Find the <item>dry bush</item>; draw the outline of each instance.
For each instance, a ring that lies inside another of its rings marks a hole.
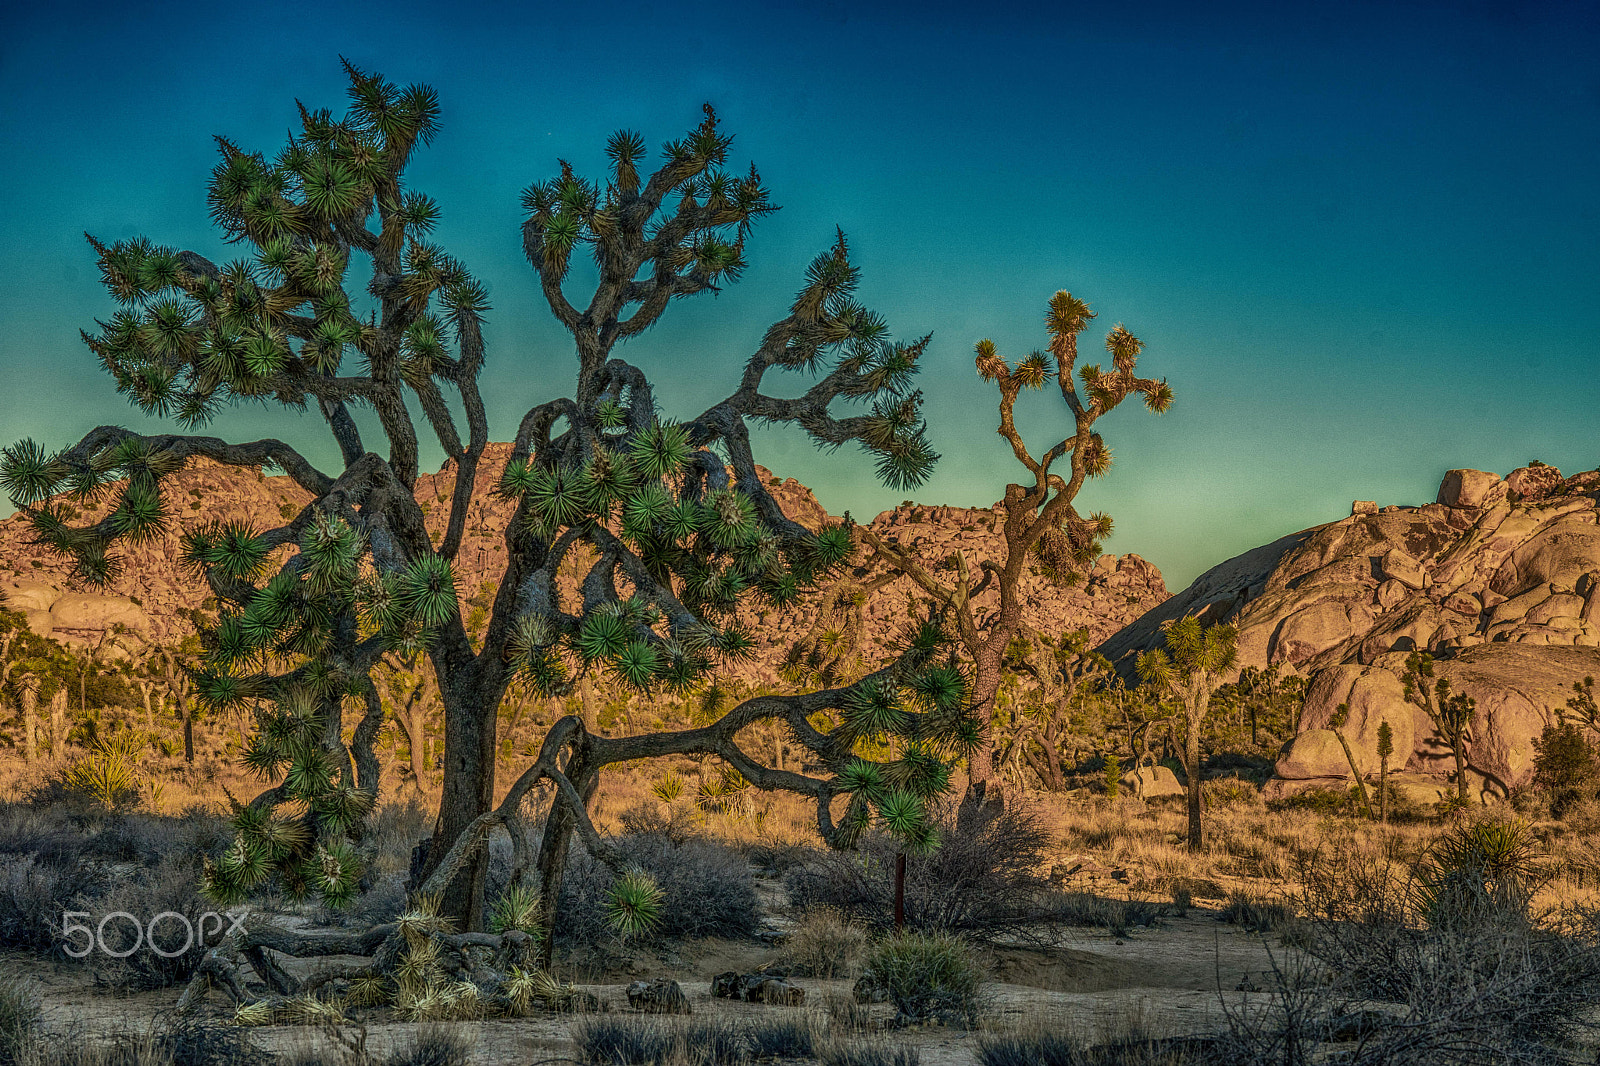
[[[823,1066],[920,1066],[920,1055],[916,1048],[878,1038],[864,1041],[830,1042],[821,1049],[819,1057]]]
[[[758,925],[758,901],[749,865],[734,848],[700,838],[677,843],[654,834],[624,835],[611,839],[626,863],[652,876],[662,892],[661,922],[653,934],[663,937],[713,937],[742,938],[754,935]],[[570,852],[560,900],[558,942],[565,944],[597,944],[612,937],[605,910],[606,896],[614,877],[610,870],[577,845]]]
[[[1031,812],[1014,809],[975,827],[959,827],[951,806],[936,811],[941,845],[931,855],[906,857],[905,916],[907,928],[982,933],[1016,929],[1050,918],[1058,894],[1038,871],[1049,853],[1049,834]],[[900,845],[886,833],[866,834],[856,852],[820,852],[784,877],[790,903],[800,907],[831,906],[880,929],[892,925],[894,896],[893,872]]]
[[[1365,1066],[1464,1066],[1562,1061],[1560,1051],[1593,1034],[1592,1004],[1600,994],[1600,923],[1591,911],[1561,916],[1533,912],[1526,880],[1534,874],[1517,835],[1468,821],[1452,828],[1422,863],[1403,861],[1394,848],[1363,846],[1351,839],[1335,840],[1304,858],[1299,906],[1304,918],[1297,935],[1305,956],[1284,956],[1277,965],[1278,988],[1254,1007],[1231,1014],[1230,1053],[1235,1061],[1295,1064],[1326,1060],[1333,1047],[1340,1048],[1340,1061]],[[1494,856],[1509,857],[1509,863],[1491,866]]]
[[[37,988],[33,983],[14,976],[0,978],[0,1066],[12,1066],[23,1061],[33,1047],[42,1019],[42,1011]]]
[[[107,879],[98,867],[88,863],[58,863],[39,860],[27,855],[0,856],[0,947],[40,953],[52,950],[59,944],[64,913],[69,910],[84,910],[104,889]]]
[[[99,934],[108,952],[134,951],[120,959],[97,951],[92,956],[98,981],[112,986],[139,989],[164,988],[188,982],[207,949],[220,942],[229,925],[227,918],[201,923],[201,916],[220,909],[200,894],[198,866],[174,863],[145,871],[138,878],[114,880],[111,888],[93,904],[91,921],[118,911],[130,914],[143,923],[149,923],[155,916],[166,913],[180,914],[188,924],[170,918],[158,923],[149,937],[135,934],[130,923],[120,920],[106,922]],[[179,952],[169,958],[163,952]]]
[[[850,976],[857,972],[869,946],[867,931],[851,921],[841,909],[828,906],[816,906],[806,910],[791,929],[784,941],[782,962],[793,975],[803,977],[834,978]]]

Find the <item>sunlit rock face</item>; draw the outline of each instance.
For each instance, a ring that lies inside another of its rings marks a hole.
[[[89,643],[121,622],[128,641],[171,642],[191,632],[186,610],[201,606],[211,592],[180,561],[183,532],[211,521],[242,522],[259,531],[282,525],[310,501],[290,478],[228,467],[203,459],[193,459],[162,483],[171,520],[160,537],[116,548],[123,566],[103,590],[72,589],[68,563],[33,542],[33,531],[19,515],[0,522],[0,593],[12,609],[25,611],[35,631]],[[1091,641],[1103,640],[1168,597],[1159,569],[1137,555],[1105,556],[1073,587],[1060,587],[1033,573],[1024,576],[1025,623],[1053,635],[1086,628]],[[490,491],[500,480],[512,445],[490,443],[482,458],[456,567],[457,587],[465,616],[490,605],[507,557],[504,535],[515,505]],[[999,559],[1004,548],[999,509],[906,505],[878,514],[870,526],[933,566],[960,550],[975,568],[980,559]],[[748,604],[737,615],[757,640],[757,653],[750,661],[730,666],[724,674],[751,684],[783,685],[778,670],[791,646],[808,631],[816,614],[814,597],[782,611]],[[920,599],[908,579],[878,591],[865,606],[864,659],[891,656]],[[788,517],[813,530],[835,520],[804,484],[757,467],[770,493]],[[447,463],[438,472],[418,477],[416,494],[436,543],[443,538],[456,481],[455,464]],[[81,521],[97,520],[118,496],[113,488],[96,507],[76,504]],[[569,602],[578,602],[576,574],[563,572],[561,583]],[[998,604],[992,589],[974,600],[980,615]]]
[[[1238,627],[1239,666],[1277,667],[1309,677],[1308,697],[1298,736],[1278,761],[1279,788],[1346,779],[1350,773],[1343,751],[1326,727],[1341,702],[1352,708],[1343,730],[1362,773],[1376,770],[1376,726],[1386,720],[1394,732],[1395,766],[1435,774],[1453,770],[1453,761],[1426,715],[1403,699],[1400,679],[1408,653],[1426,650],[1438,659],[1438,673],[1477,701],[1478,715],[1469,749],[1470,771],[1478,788],[1497,794],[1530,778],[1534,739],[1565,705],[1574,682],[1600,673],[1600,470],[1565,478],[1554,467],[1531,465],[1502,478],[1486,471],[1452,470],[1444,476],[1435,503],[1414,507],[1384,507],[1291,535],[1222,564],[1100,646],[1126,673],[1138,651],[1157,645],[1162,623],[1191,614]]]

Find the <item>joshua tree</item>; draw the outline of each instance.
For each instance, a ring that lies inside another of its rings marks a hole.
[[[995,383],[1000,393],[998,430],[1029,475],[1029,484],[1008,484],[1004,493],[1004,556],[970,562],[956,552],[954,582],[938,580],[920,560],[866,528],[861,532],[866,542],[950,611],[959,638],[974,666],[973,699],[978,721],[992,727],[1004,655],[1022,624],[1020,585],[1030,559],[1048,576],[1058,579],[1096,559],[1113,523],[1105,513],[1081,517],[1073,504],[1086,479],[1101,476],[1111,468],[1111,452],[1093,426],[1129,396],[1140,395],[1149,409],[1159,414],[1169,408],[1173,394],[1165,381],[1137,377],[1135,365],[1144,345],[1120,324],[1110,331],[1104,344],[1112,362],[1109,371],[1094,363],[1078,368],[1077,337],[1095,316],[1087,304],[1064,290],[1051,297],[1045,321],[1050,340],[1048,352],[1035,351],[1013,367],[998,355],[992,340],[977,343],[975,365],[982,379]],[[1027,447],[1014,421],[1014,406],[1022,389],[1040,389],[1055,379],[1072,421],[1072,432],[1036,457]],[[971,786],[963,807],[969,812],[1000,796],[994,776],[994,735],[990,727],[970,761]],[[997,586],[1000,601],[995,612],[980,623],[971,601],[991,585]],[[1052,470],[1062,458],[1067,462],[1065,476]]]
[[[1468,803],[1467,746],[1470,741],[1475,713],[1475,701],[1464,694],[1453,694],[1448,678],[1436,677],[1433,657],[1426,653],[1413,652],[1407,658],[1402,679],[1405,700],[1423,709],[1434,724],[1442,741],[1452,752],[1456,767],[1457,801],[1462,807]]]
[[[1377,732],[1377,753],[1379,757],[1379,819],[1381,825],[1387,826],[1388,796],[1389,785],[1387,784],[1389,761],[1394,752],[1393,739],[1393,730],[1384,719],[1379,725]]]
[[[1347,739],[1342,730],[1347,721],[1350,708],[1348,703],[1342,703],[1337,706],[1336,712],[1329,724],[1329,728],[1334,734],[1340,745],[1352,773],[1362,808],[1369,820],[1374,816],[1365,782]]]
[[[1203,627],[1198,618],[1190,616],[1173,623],[1165,632],[1166,650],[1154,649],[1141,654],[1137,662],[1137,672],[1146,683],[1175,697],[1181,704],[1186,726],[1184,757],[1188,814],[1188,848],[1198,851],[1202,846],[1199,744],[1201,729],[1220,675],[1231,668],[1236,658],[1236,632],[1232,626],[1218,625]]]
[[[99,427],[58,455],[28,440],[5,449],[0,481],[46,543],[75,558],[79,578],[102,583],[116,571],[115,541],[155,536],[169,523],[161,480],[196,455],[239,468],[276,464],[313,497],[305,509],[272,530],[219,525],[190,536],[186,552],[223,604],[195,688],[211,708],[274,700],[251,754],[257,768],[284,776],[237,820],[246,855],[223,887],[238,888],[270,857],[310,845],[304,832],[287,851],[268,812],[285,797],[352,810],[376,786],[370,752],[345,748],[340,721],[347,695],[366,709],[355,736],[369,739],[383,717],[369,674],[386,652],[425,649],[439,683],[445,717],[443,796],[430,863],[449,863],[444,912],[480,925],[483,860],[462,834],[493,812],[496,708],[514,675],[553,695],[602,670],[639,689],[685,689],[752,646],[730,613],[745,594],[784,605],[847,558],[847,530],[809,531],[784,516],[756,474],[748,422],[795,424],[821,445],[861,444],[891,486],[917,485],[933,464],[912,382],[926,341],[891,343],[884,321],[852,298],[859,277],[842,234],[810,266],[792,307],[763,333],[732,392],[678,424],[660,418],[649,377],[614,351],[655,324],[673,300],[713,291],[740,276],[751,226],[774,208],[758,173],[725,169],[730,141],[711,111],[646,174],[644,139],[626,130],[610,138],[606,179],[589,182],[567,167],[526,189],[521,243],[551,311],[573,338],[577,377],[571,394],[534,403],[520,421],[498,490],[517,504],[504,534],[510,560],[497,582],[480,647],[473,644],[457,602],[454,567],[490,430],[480,387],[486,291],[459,260],[425,239],[440,209],[403,180],[410,156],[438,130],[438,99],[425,85],[401,89],[345,63],[352,105],[343,119],[301,107],[298,134],[272,159],[223,139],[208,193],[213,219],[246,256],[224,264],[138,238],[106,246],[90,237],[107,287],[123,308],[85,341],[138,407],[198,427],[235,400],[316,410],[340,450],[342,469],[326,473],[290,444]],[[762,774],[733,746],[736,729],[758,718],[781,718],[840,767],[839,737],[817,733],[804,716],[831,707],[872,707],[896,724],[896,696],[926,649],[848,689],[741,706],[708,732],[600,741],[571,718],[557,723],[533,769],[566,780],[544,836],[540,870],[551,884],[600,768],[620,758],[700,750],[725,756],[758,787],[791,787],[817,796],[824,837],[837,837],[826,802],[844,783]],[[436,544],[416,498],[420,433],[430,433],[455,468],[455,490]],[[569,266],[587,248],[599,274],[587,307],[569,302]],[[77,499],[116,492],[103,521],[75,527],[57,492]],[[819,374],[799,398],[782,399],[763,391],[770,371]],[[574,603],[554,580],[566,557],[592,557]],[[307,886],[343,896],[351,869],[337,861]],[[388,451],[371,450],[351,410],[367,407]],[[357,315],[352,267],[365,263],[372,313]],[[1135,387],[1120,359],[1102,395]],[[869,405],[849,418],[833,412],[836,400]]]
[[[1063,724],[1075,708],[1081,708],[1088,698],[1104,695],[1116,676],[1107,658],[1088,649],[1088,629],[1077,629],[1054,641],[1034,632],[1019,633],[1008,650],[1006,664],[1015,674],[1032,680],[1035,688],[1014,716],[1013,732],[999,760],[1002,767],[1026,761],[1047,791],[1063,791],[1067,785],[1062,770]]]

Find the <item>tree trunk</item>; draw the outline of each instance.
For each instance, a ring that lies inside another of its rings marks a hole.
[[[544,913],[545,928],[541,943],[541,965],[546,971],[552,966],[557,913],[568,851],[575,824],[572,812],[556,793],[552,798],[550,810],[546,818],[537,861],[540,896]],[[592,798],[599,784],[599,771],[589,767],[586,749],[587,733],[580,733],[564,771],[586,805]]]
[[[496,705],[484,709],[467,684],[441,684],[446,727],[444,768],[441,801],[425,877],[442,859],[456,839],[478,816],[491,809],[495,777]],[[481,848],[445,891],[440,912],[457,920],[462,931],[481,931],[483,920],[483,892],[486,870],[486,848]]]
[[[1185,740],[1185,762],[1188,823],[1188,848],[1192,851],[1199,851],[1203,848],[1199,743],[1201,723],[1200,716],[1191,712],[1187,717],[1188,730]]]
[[[1387,823],[1388,790],[1387,785],[1388,761],[1388,755],[1380,755],[1379,806],[1379,820],[1381,826],[1386,827]]]
[[[65,755],[66,735],[67,691],[64,687],[58,689],[50,701],[50,734],[52,758],[60,758]]]
[[[177,708],[181,719],[184,744],[185,762],[191,765],[194,761],[195,750],[194,745],[193,719],[188,694],[180,691],[177,695]]]
[[[1453,750],[1456,766],[1458,797],[1459,802],[1464,808],[1469,802],[1469,785],[1466,767],[1466,756],[1464,743],[1458,739],[1453,746]]]
[[[1004,787],[994,772],[994,718],[1001,677],[1001,664],[1004,642],[992,635],[975,653],[975,671],[973,689],[973,714],[983,726],[982,735],[969,757],[969,785],[958,809],[957,821],[958,831],[964,831],[1001,813],[1005,807]]]

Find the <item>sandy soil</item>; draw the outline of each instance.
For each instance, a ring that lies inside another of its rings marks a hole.
[[[1208,1032],[1225,1024],[1225,1010],[1239,1007],[1250,995],[1239,986],[1264,985],[1274,957],[1281,961],[1287,949],[1217,921],[1211,913],[1198,910],[1120,939],[1099,931],[1072,931],[1056,946],[1000,945],[986,951],[991,980],[984,986],[992,1026],[1043,1022],[1079,1031],[1105,1030],[1136,1020],[1155,1036]],[[778,949],[761,943],[708,940],[682,943],[657,952],[618,956],[586,988],[615,1012],[628,1013],[625,984],[641,976],[669,976],[679,981],[698,1015],[753,1018],[789,1010],[819,1010],[829,997],[849,997],[851,981],[795,979],[807,992],[806,1008],[753,1005],[711,998],[710,976],[730,969],[747,970],[777,959]],[[0,970],[29,973],[43,984],[47,1027],[68,1036],[149,1024],[176,1003],[178,989],[130,994],[98,987],[88,963],[0,956]],[[552,1015],[465,1023],[477,1063],[534,1062],[571,1055],[571,1016]],[[927,1066],[954,1066],[973,1062],[975,1034],[933,1026],[885,1033],[886,1038],[918,1047]],[[363,1036],[369,1051],[380,1054],[405,1041],[416,1026],[389,1020],[386,1011],[363,1011],[364,1035],[352,1027],[347,1037]],[[281,1052],[327,1039],[316,1031],[293,1027],[267,1027],[253,1032],[265,1046]],[[213,996],[205,1009],[219,1020],[230,1016],[221,996]],[[886,1027],[893,1008],[871,1007],[874,1019]]]

